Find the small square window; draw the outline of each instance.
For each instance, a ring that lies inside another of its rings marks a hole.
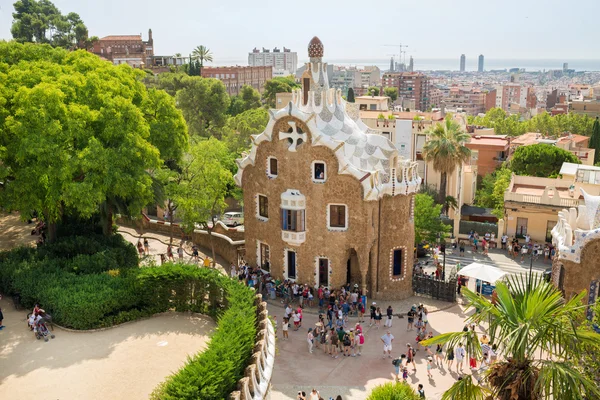
[[[264,218],[268,218],[268,199],[266,196],[260,195],[258,197],[259,203],[258,212],[259,216]]]
[[[313,165],[313,179],[314,181],[323,182],[326,180],[326,164],[323,162],[314,162]]]
[[[275,158],[269,158],[269,174],[272,176],[277,176],[278,174],[278,160]]]
[[[345,205],[329,205],[329,228],[346,229],[347,227],[347,214]]]

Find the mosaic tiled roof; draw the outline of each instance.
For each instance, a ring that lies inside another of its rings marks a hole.
[[[309,45],[309,55],[312,61],[307,64],[307,71],[312,78],[308,101],[304,102],[304,93],[299,89],[294,91],[290,103],[282,109],[270,111],[270,121],[262,134],[253,137],[253,145],[249,153],[237,161],[239,168],[235,178],[237,184],[241,186],[243,171],[247,165],[254,165],[258,147],[262,141],[271,141],[274,135],[291,140],[289,150],[295,153],[297,144],[306,140],[305,133],[297,132],[294,125],[289,133],[273,131],[276,123],[279,119],[290,116],[299,119],[309,128],[311,146],[326,146],[334,152],[339,162],[339,174],[351,174],[360,181],[364,189],[364,200],[374,200],[385,194],[393,195],[415,193],[422,179],[418,176],[416,162],[399,157],[397,147],[384,136],[370,129],[360,120],[355,104],[349,104],[342,98],[340,90],[328,89],[327,64],[313,59],[323,57],[323,45],[318,38],[314,36]]]
[[[316,36],[314,36],[309,43],[308,47],[308,51],[309,57],[314,58],[319,58],[323,57],[324,53],[324,48],[323,44],[320,39]]]

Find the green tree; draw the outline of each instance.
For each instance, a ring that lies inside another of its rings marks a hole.
[[[183,151],[174,147],[185,146],[185,125],[181,124],[181,114],[176,110],[172,101],[160,101],[160,93],[149,94],[139,78],[143,73],[125,66],[116,67],[85,51],[69,52],[62,49],[52,49],[46,45],[20,44],[16,42],[0,42],[0,103],[5,104],[0,110],[0,148],[6,148],[2,164],[6,171],[5,185],[0,194],[3,203],[10,208],[20,210],[24,217],[29,217],[34,210],[39,212],[49,225],[49,240],[55,239],[54,225],[64,216],[71,215],[87,218],[101,211],[105,218],[105,233],[110,233],[115,203],[123,205],[128,215],[136,215],[154,196],[153,180],[149,172],[161,166],[161,155],[175,157]],[[175,139],[168,143],[161,139],[166,129]],[[156,139],[158,148],[151,141]],[[154,105],[155,114],[150,113]]]
[[[353,88],[348,88],[347,101],[349,103],[355,103],[355,94]]]
[[[403,382],[389,382],[375,387],[366,400],[419,400],[420,398],[413,388],[410,387],[407,383]]]
[[[483,177],[480,189],[477,190],[475,200],[475,204],[480,207],[489,208],[493,208],[492,213],[500,219],[504,217],[504,194],[510,183],[512,176],[512,171],[504,166],[495,171],[491,174],[488,174]]]
[[[415,237],[415,242],[420,243],[424,241],[435,242],[438,236],[444,236],[450,231],[451,226],[443,223],[440,217],[443,205],[439,204],[436,204],[432,196],[424,193],[417,193],[414,198],[414,215]]]
[[[452,174],[459,165],[470,160],[471,152],[465,145],[470,139],[470,135],[461,130],[460,125],[448,117],[443,124],[438,123],[433,127],[429,128],[426,133],[429,137],[428,141],[424,144],[423,149],[424,156],[426,161],[432,162],[434,170],[440,172],[440,197],[439,202],[443,204],[446,197],[447,181],[448,174]]]
[[[367,91],[368,95],[373,96],[380,96],[380,88],[375,86],[370,86]]]
[[[150,89],[147,96],[142,104],[146,120],[149,124],[150,132],[149,140],[160,152],[161,159],[167,163],[177,163],[181,158],[188,145],[188,137],[187,126],[181,112],[176,108],[174,98],[168,95],[165,91],[154,89]]]
[[[570,152],[561,148],[551,145],[542,143],[538,144],[518,147],[513,155],[510,166],[514,173],[521,175],[525,175],[541,177],[550,177],[557,176],[564,162],[567,162],[579,164],[580,162],[578,158]]]
[[[249,110],[254,109],[261,107],[261,97],[259,92],[255,89],[248,85],[244,85],[241,89],[239,96],[232,96],[231,101],[228,112],[231,116],[235,116]]]
[[[224,84],[215,78],[188,77],[183,80],[183,88],[179,89],[176,94],[176,101],[177,105],[182,112],[188,127],[189,132],[191,136],[209,137],[214,136],[221,137],[221,131],[227,120],[227,115],[226,113],[230,103],[230,97],[227,93]]]
[[[186,87],[189,82],[189,76],[186,74],[181,72],[169,73],[162,73],[157,75],[147,76],[144,78],[144,82],[148,88],[153,88],[160,89],[165,91],[169,94],[174,97],[178,91]]]
[[[600,397],[600,389],[576,366],[587,346],[600,346],[600,335],[590,331],[578,323],[583,317],[582,303],[586,295],[584,291],[567,300],[557,288],[537,277],[529,283],[523,275],[509,277],[507,283],[500,282],[496,283],[497,301],[494,305],[491,300],[465,289],[463,293],[468,302],[468,308],[479,310],[467,317],[467,323],[488,323],[487,331],[491,343],[498,344],[498,352],[504,356],[494,363],[487,371],[483,372],[482,380],[492,392],[491,398],[502,400],[535,400],[548,398],[570,400]],[[459,343],[466,343],[468,353],[480,358],[482,351],[476,333],[469,331],[443,334],[420,343],[425,345],[446,344],[448,348],[453,348]],[[444,395],[443,399],[452,399],[456,388],[466,388],[466,383],[459,381]],[[469,399],[476,398],[473,392],[461,398]],[[481,390],[473,385],[472,389]]]
[[[293,89],[300,88],[300,85],[295,82],[294,77],[290,75],[291,76],[285,77],[276,77],[269,80],[265,83],[263,94],[263,99],[268,107],[275,108],[276,94],[285,92],[290,93]]]
[[[192,58],[197,62],[199,67],[198,76],[202,76],[202,69],[204,65],[204,62],[213,62],[213,56],[211,52],[208,48],[203,45],[200,45],[195,48],[192,53]]]
[[[600,124],[599,119],[597,116],[593,124],[592,132],[591,137],[589,143],[590,148],[595,149],[594,164],[600,163]]]
[[[397,100],[398,96],[398,88],[396,87],[387,87],[385,88],[384,89],[384,95],[390,97],[392,103]]]
[[[98,37],[88,38],[88,30],[78,14],[72,12],[63,16],[56,6],[48,0],[18,0],[14,5],[13,22],[11,30],[14,39],[18,42],[46,43],[58,47],[62,47],[66,49],[88,48]]]
[[[257,135],[263,132],[269,120],[268,112],[263,108],[249,110],[237,115],[234,117],[230,117],[224,130],[223,141],[226,142],[229,149],[236,157],[240,156],[242,151],[248,150],[252,142],[251,135]]]
[[[199,226],[208,231],[213,261],[213,267],[216,259],[212,232],[217,221],[215,216],[223,212],[226,207],[225,198],[230,188],[233,184],[233,176],[231,171],[232,157],[225,143],[214,138],[210,138],[192,145],[189,156],[187,174],[181,183],[178,192],[174,194],[174,200],[178,205],[179,214],[183,221],[184,226],[190,231]]]

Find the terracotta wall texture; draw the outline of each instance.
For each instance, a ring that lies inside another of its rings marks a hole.
[[[564,291],[566,298],[569,298],[575,294],[584,290],[589,291],[590,283],[595,280],[600,280],[600,240],[594,240],[587,243],[582,251],[580,263],[557,259],[553,264],[552,278],[554,283]],[[563,268],[563,278],[560,277],[561,267]],[[585,302],[587,303],[587,297]]]
[[[329,148],[303,143],[297,148],[297,152],[289,152],[287,140],[279,141],[277,132],[289,130],[288,121],[293,120],[304,132],[308,132],[310,142],[310,133],[303,122],[290,117],[279,120],[275,126],[271,141],[262,142],[258,146],[255,164],[245,167],[242,180],[244,195],[246,261],[253,265],[258,265],[259,242],[269,245],[270,255],[270,272],[277,278],[286,278],[285,256],[288,249],[296,252],[297,282],[338,287],[346,283],[349,274],[351,284],[358,284],[368,291],[369,297],[382,298],[403,298],[412,295],[411,283],[413,259],[414,227],[410,216],[411,196],[388,196],[379,201],[364,202],[361,182],[349,175],[338,175],[338,158]],[[306,197],[306,242],[293,246],[282,239],[281,194],[289,189],[296,189]],[[328,204],[346,204],[348,216],[348,229],[343,232],[328,230]],[[392,249],[402,247],[403,263],[402,274],[393,281],[390,277],[390,256]],[[326,166],[326,183],[314,183],[312,179],[312,164],[315,160],[324,162]],[[318,258],[328,258],[330,263],[330,273],[327,281],[319,282],[318,268]],[[268,221],[262,221],[258,219],[258,193],[268,197]],[[274,178],[267,176],[268,157],[275,157],[278,161],[278,175]],[[350,260],[350,271],[348,275],[348,260]]]

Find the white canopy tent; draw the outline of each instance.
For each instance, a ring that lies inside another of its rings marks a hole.
[[[481,281],[488,282],[493,285],[499,280],[504,277],[507,273],[498,268],[491,266],[486,265],[476,262],[474,262],[466,266],[456,273],[459,275],[469,277],[481,280]],[[483,284],[479,287],[482,288]]]

